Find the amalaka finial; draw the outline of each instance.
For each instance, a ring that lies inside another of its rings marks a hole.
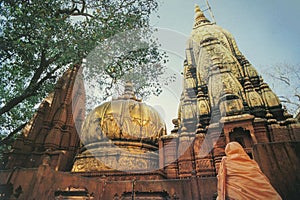
[[[195,22],[194,27],[196,27],[200,24],[204,22],[210,22],[205,16],[201,10],[199,6],[199,5],[196,4],[195,7]]]
[[[195,13],[199,12],[200,11],[201,13],[201,10],[198,4],[195,4]]]
[[[195,19],[199,18],[200,17],[205,17],[199,6],[200,5],[195,4]]]

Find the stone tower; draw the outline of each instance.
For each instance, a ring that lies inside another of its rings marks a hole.
[[[65,72],[56,85],[54,90],[40,105],[37,111],[22,132],[22,134],[15,142],[11,151],[7,154],[8,160],[5,168],[12,169],[18,167],[32,168],[37,167],[41,164],[43,159],[48,157],[51,161],[49,164],[51,168],[57,171],[69,171],[72,167],[73,159],[77,152],[79,147],[80,141],[76,128],[75,123],[80,124],[84,120],[85,110],[85,97],[83,84],[75,78],[80,75],[81,71],[80,66],[73,66]]]
[[[284,168],[292,173],[299,173],[299,168],[295,170],[281,163],[281,159],[288,160],[295,156],[299,159],[299,155],[294,150],[299,147],[297,142],[300,138],[300,125],[282,106],[279,100],[248,60],[240,52],[231,33],[208,20],[198,6],[196,6],[194,27],[187,43],[183,74],[183,89],[178,110],[178,117],[173,120],[175,127],[171,134],[161,137],[162,146],[168,145],[168,148],[164,148],[164,154],[161,158],[168,178],[187,178],[195,175],[201,177],[214,177],[218,172],[220,162],[225,153],[225,145],[233,140],[240,143],[251,158],[255,159],[277,188],[281,187],[279,179],[289,177],[291,190],[296,191],[292,183],[296,181],[294,177],[277,175],[281,178],[274,178],[271,174],[281,173],[277,170]],[[269,165],[276,166],[273,170]],[[296,158],[295,163],[299,164]]]

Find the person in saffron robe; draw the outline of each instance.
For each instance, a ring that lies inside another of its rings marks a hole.
[[[217,178],[218,178],[218,195],[217,200],[233,199],[234,200],[281,200],[280,196],[272,186],[267,178],[260,169],[257,163],[249,157],[240,144],[236,142],[231,142],[226,145],[225,152],[226,156],[223,157],[221,163]]]

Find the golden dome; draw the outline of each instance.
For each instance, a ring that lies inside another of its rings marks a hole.
[[[83,125],[81,136],[81,140],[84,145],[83,152],[76,156],[72,172],[88,172],[113,170],[136,171],[152,171],[159,168],[158,143],[158,138],[166,134],[165,124],[157,111],[148,105],[140,101],[135,97],[131,83],[127,83],[125,87],[125,91],[123,95],[117,99],[109,102],[104,103],[93,110],[86,119]]]
[[[121,140],[143,142],[152,144],[156,144],[159,137],[166,134],[165,123],[156,110],[150,106],[136,99],[134,95],[132,86],[129,82],[125,87],[125,93],[117,99],[104,103],[93,110],[86,119],[83,125],[81,138],[84,145],[107,140]]]

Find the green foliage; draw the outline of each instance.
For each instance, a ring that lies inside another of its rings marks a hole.
[[[152,30],[146,29],[135,29],[120,33],[119,33],[101,43],[92,51],[87,55],[85,64],[84,73],[85,88],[87,95],[87,110],[92,109],[108,98],[115,97],[123,94],[125,82],[129,81],[132,82],[135,88],[138,98],[146,99],[150,94],[159,95],[161,92],[161,86],[171,81],[169,77],[163,77],[165,70],[165,65],[167,56],[165,52],[160,52],[156,40],[151,37]],[[99,95],[99,93],[105,95]]]
[[[0,89],[0,131],[1,139],[8,134],[21,127],[32,115],[38,104],[52,89],[58,78],[67,67],[73,64],[81,64],[82,60],[89,55],[92,50],[107,39],[121,32],[143,28],[144,32],[139,32],[139,40],[149,36],[147,32],[149,25],[149,15],[156,10],[158,5],[156,0],[74,0],[70,1],[62,0],[1,0],[0,5]],[[147,62],[158,67],[148,77],[144,77],[145,80],[139,82],[144,89],[151,84],[151,77],[157,77],[163,73],[163,66],[156,63],[165,57],[159,52],[155,43],[144,40],[146,46],[142,49],[137,49],[127,54],[118,55],[103,67],[104,71],[99,72],[102,85],[109,84],[116,82],[129,71],[135,71],[134,65],[138,64],[147,70]],[[111,82],[103,81],[106,77],[110,78]],[[144,73],[140,67],[139,72]],[[152,83],[157,82],[156,78]]]

